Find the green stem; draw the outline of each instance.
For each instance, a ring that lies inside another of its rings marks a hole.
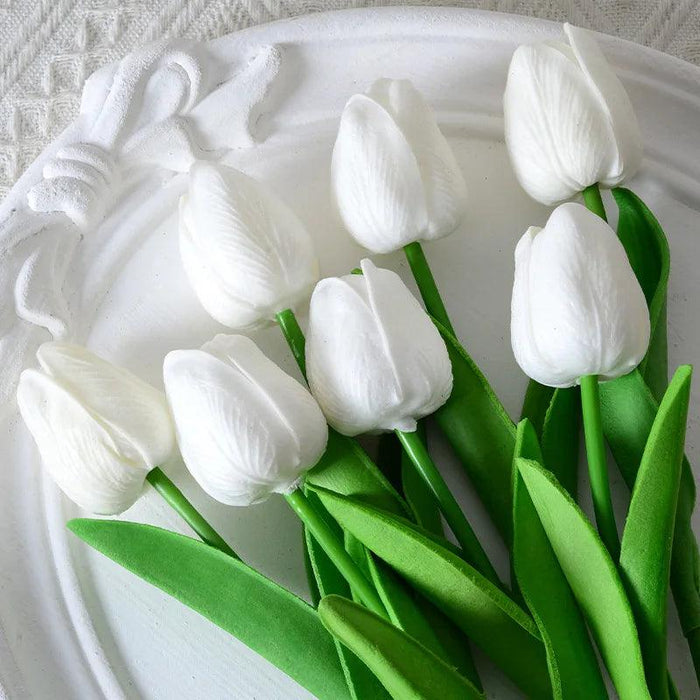
[[[598,377],[594,375],[581,377],[581,394],[585,440],[591,489],[596,520],[601,537],[613,558],[617,561],[620,551],[620,544],[613,509],[609,482],[606,451],[601,419]]]
[[[421,477],[438,501],[439,507],[462,549],[468,562],[487,578],[500,588],[503,586],[487,555],[468,521],[429,454],[425,445],[417,432],[408,433],[396,430],[396,434]]]
[[[343,544],[335,535],[321,515],[299,488],[285,495],[286,500],[321,546],[333,563],[367,607],[380,616],[387,619],[387,613],[376,591],[344,548]]]
[[[276,319],[279,326],[305,379],[306,377],[305,350],[305,338],[300,326],[294,313],[291,309],[286,309],[276,314]]]
[[[583,190],[582,194],[586,207],[592,212],[600,216],[603,220],[607,221],[605,209],[598,184],[593,184]]]
[[[239,558],[225,541],[204,518],[170,479],[165,474],[159,467],[155,467],[147,474],[146,479],[165,500],[183,519],[200,538],[205,543],[235,558]]]
[[[414,242],[404,246],[404,251],[424,303],[429,314],[439,321],[442,325],[454,335],[454,330],[443,301],[424,253],[420,242]]]

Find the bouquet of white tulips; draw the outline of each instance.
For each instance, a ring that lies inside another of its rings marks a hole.
[[[692,369],[682,365],[668,382],[665,324],[669,255],[665,234],[645,204],[622,185],[642,163],[642,140],[628,96],[589,32],[565,26],[566,43],[522,46],[513,54],[504,100],[506,142],[518,180],[534,199],[555,207],[544,227],[529,226],[516,246],[510,336],[516,362],[531,379],[519,423],[513,421],[455,334],[447,309],[462,300],[443,300],[421,244],[450,235],[460,226],[467,204],[466,181],[429,105],[409,81],[383,79],[347,101],[328,165],[335,205],[349,234],[372,253],[404,251],[424,304],[419,303],[397,274],[364,260],[344,277],[323,278],[306,225],[266,185],[224,165],[197,162],[180,209],[180,246],[185,273],[206,312],[232,330],[193,349],[175,349],[163,359],[164,394],[83,348],[53,341],[39,348],[37,369],[25,369],[18,390],[19,407],[49,473],[66,495],[91,513],[116,516],[131,507],[149,482],[188,523],[198,539],[122,520],[76,519],[67,526],[84,541],[229,631],[322,699],[486,698],[471,646],[478,647],[528,698],[608,698],[605,671],[622,700],[677,698],[667,661],[667,599],[671,590],[697,673],[700,669],[700,591],[697,548],[690,521],[695,499],[694,480],[683,452]],[[311,604],[298,598],[244,563],[163,471],[177,449],[196,482],[214,499],[237,508],[282,496],[302,521]],[[511,554],[510,580],[500,576],[427,448],[425,420],[431,420],[454,450]],[[282,371],[244,334],[252,328],[276,324],[286,339],[306,385]],[[590,520],[577,503],[580,427],[582,423],[594,516]],[[632,494],[624,524],[614,518],[608,469],[619,469]],[[372,459],[355,438],[381,433],[398,455],[398,465]],[[611,188],[617,211],[617,232],[608,225],[600,186]],[[306,336],[294,312],[309,302]]]

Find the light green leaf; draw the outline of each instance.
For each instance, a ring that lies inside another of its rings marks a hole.
[[[68,522],[68,528],[82,540],[133,573],[185,604],[237,638],[286,673],[319,698],[333,700],[349,697],[332,638],[323,627],[316,611],[303,601],[261,575],[245,564],[193,539],[152,526],[120,521],[77,519]]]
[[[512,481],[511,477],[512,459],[515,437],[515,426],[482,373],[457,340],[449,331],[433,319],[446,344],[452,365],[454,383],[451,396],[435,415],[437,423],[460,460],[476,490],[506,543],[510,545],[512,538]]]
[[[660,405],[645,448],[635,483],[622,541],[620,568],[636,618],[645,664],[648,683],[654,698],[663,699],[669,698],[666,667],[666,620],[671,552],[686,427],[692,370],[688,365],[677,370]]]
[[[659,406],[638,370],[631,373],[612,381],[600,383],[601,411],[605,435],[619,469],[629,488],[633,490],[639,465]],[[681,470],[681,481],[677,504],[671,565],[671,586],[682,627],[686,636],[695,635],[700,628],[700,575],[698,571],[698,548],[691,524],[692,515],[695,504],[695,480],[688,460],[684,457]]]
[[[402,515],[410,515],[408,507],[400,496],[358,443],[353,439],[342,436],[331,428],[326,452],[320,461],[306,476],[306,483],[317,486],[346,495],[352,496],[383,509]]]
[[[483,695],[468,681],[427,648],[405,633],[358,604],[338,596],[331,596],[323,599],[318,607],[321,620],[328,630],[357,655],[376,675],[395,700],[431,700],[438,696],[443,700],[483,699]]]
[[[585,623],[570,587],[553,551],[532,500],[518,469],[514,469],[514,530],[513,557],[516,576],[523,596],[538,626],[545,645],[554,695],[558,699],[565,700],[607,698],[607,693]],[[542,456],[534,429],[526,418],[519,424],[516,440],[515,457],[541,462]]]
[[[438,607],[466,633],[472,641],[494,660],[511,679],[533,698],[551,698],[544,648],[533,620],[502,591],[465,562],[453,549],[440,545],[434,536],[404,519],[335,493],[316,489],[320,499],[330,514],[370,550],[388,564]]]
[[[612,193],[617,204],[619,212],[617,234],[626,251],[632,267],[645,295],[649,309],[651,325],[651,337],[648,353],[638,368],[657,400],[661,399],[668,383],[667,336],[666,310],[667,306],[667,290],[670,267],[670,255],[668,243],[664,232],[655,217],[641,199],[632,192],[624,188],[613,188]]]
[[[574,501],[550,473],[534,461],[517,459],[516,464],[561,568],[586,618],[621,700],[642,700],[650,697],[646,684],[637,631],[631,609],[615,565],[592,525]]]

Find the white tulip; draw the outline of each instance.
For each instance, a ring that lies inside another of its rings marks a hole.
[[[175,421],[178,441],[186,466],[203,489],[216,500],[229,505],[244,506],[264,501],[272,493],[289,493],[298,486],[305,472],[314,466],[324,453],[328,436],[326,422],[316,402],[308,391],[268,359],[248,337],[219,335],[196,350],[178,350],[167,354],[164,364],[165,389]]]
[[[642,161],[641,135],[631,103],[621,83],[610,67],[592,34],[588,31],[565,24],[563,28],[570,44],[554,42],[520,46],[512,56],[504,98],[505,138],[515,172],[522,186],[531,197],[547,205],[558,203],[596,183],[613,187],[634,175]]]
[[[544,229],[531,227],[520,240],[515,251],[515,275],[511,308],[511,339],[516,360],[526,374],[540,383],[554,387],[576,386],[585,375],[597,375],[602,379],[611,379],[624,375],[636,367],[646,354],[650,335],[650,320],[644,295],[627,258],[624,248],[608,224],[579,204],[567,202],[553,211]]]
[[[417,89],[407,80],[382,79],[374,83],[367,94],[357,94],[350,98],[343,111],[332,159],[332,187],[337,207],[347,229],[361,245],[377,254],[396,250],[414,241],[440,238],[453,232],[461,222],[465,211],[466,187],[461,171],[446,140],[440,131],[433,112]]]
[[[435,326],[400,278],[395,272],[375,267],[368,259],[361,262],[362,274],[320,280],[312,294],[306,349],[306,358],[309,386],[331,425],[344,435],[352,436],[367,432],[399,430],[409,432],[415,431],[417,420],[436,411],[448,399],[452,389],[451,365],[445,344]]]
[[[189,193],[182,198],[180,208],[180,248],[183,265],[194,290],[207,312],[220,323],[234,329],[246,329],[273,323],[276,313],[295,306],[307,299],[319,275],[319,267],[312,240],[299,218],[267,187],[235,169],[207,162],[198,162],[191,168]]]
[[[81,347],[59,342],[49,342],[39,348],[37,355],[40,368],[23,370],[20,378],[17,397],[21,415],[35,440],[45,467],[50,475],[69,498],[86,510],[103,515],[117,514],[129,508],[141,495],[147,472],[168,460],[175,448],[175,435],[164,395],[126,370],[116,367]]]

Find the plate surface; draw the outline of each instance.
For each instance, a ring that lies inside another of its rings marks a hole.
[[[329,201],[329,159],[339,116],[346,99],[381,77],[409,77],[430,100],[463,168],[470,191],[471,211],[460,232],[425,246],[459,334],[513,416],[517,416],[526,382],[511,357],[508,327],[513,245],[528,225],[543,225],[549,212],[522,193],[510,169],[502,138],[501,99],[509,59],[517,44],[561,37],[559,25],[517,17],[463,10],[387,8],[317,15],[250,29],[206,44],[157,45],[100,72],[89,81],[80,118],[35,162],[0,208],[0,283],[6,306],[0,313],[1,392],[9,414],[0,432],[5,465],[0,475],[0,682],[10,698],[305,698],[308,694],[261,658],[199,616],[67,537],[64,522],[78,513],[41,474],[37,456],[10,402],[17,370],[31,359],[35,346],[55,332],[80,341],[160,386],[162,357],[171,349],[197,346],[223,329],[208,318],[187,286],[178,255],[176,204],[187,182],[184,173],[194,157],[219,158],[272,185],[307,223],[319,248],[324,276],[347,273],[364,254],[340,226]],[[700,71],[674,58],[603,36],[600,43],[627,88],[638,115],[646,146],[645,167],[630,185],[647,201],[668,232],[673,257],[669,305],[670,364],[700,363],[700,322],[697,317],[700,189]],[[281,498],[247,509],[224,508],[202,495],[177,463],[170,472],[246,560],[300,594],[305,594],[299,527]],[[447,475],[504,572],[506,557],[463,476],[437,443]],[[673,612],[670,665],[682,697],[698,696],[691,667]],[[186,531],[151,491],[123,517]],[[274,328],[254,337],[289,372],[296,370]],[[700,443],[700,390],[693,391],[688,450],[692,462]],[[516,690],[493,669],[483,674],[495,698],[519,697]],[[409,277],[401,255],[377,256],[377,262]],[[629,496],[613,471],[613,489],[622,513]]]

